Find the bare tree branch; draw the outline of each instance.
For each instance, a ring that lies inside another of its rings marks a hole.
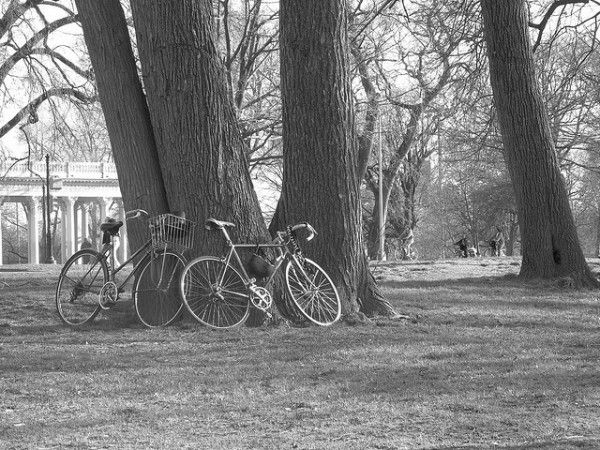
[[[27,10],[41,3],[41,0],[29,0],[21,4],[18,0],[11,0],[9,5],[5,13],[0,20],[0,37],[7,33],[7,32],[23,14]]]
[[[50,56],[54,60],[60,61],[63,64],[82,77],[93,82],[94,78],[92,70],[86,70],[81,68],[64,56],[56,51],[46,47],[42,48],[36,48],[31,50],[30,55],[38,54]]]
[[[25,44],[15,51],[15,53],[8,57],[0,67],[0,84],[2,84],[10,71],[19,61],[31,54],[34,49],[35,45],[47,37],[50,33],[63,26],[74,23],[78,21],[78,15],[73,15],[59,19],[53,22],[46,27],[34,34]]]
[[[97,96],[89,96],[72,88],[53,88],[48,90],[33,100],[26,106],[21,109],[16,115],[0,128],[0,138],[1,138],[17,125],[21,120],[29,115],[31,123],[37,121],[37,116],[36,111],[42,103],[52,97],[73,97],[83,103],[92,103],[97,100]]]
[[[529,22],[529,26],[538,30],[539,31],[535,42],[533,46],[533,52],[537,49],[541,43],[544,31],[550,19],[554,13],[556,9],[562,6],[566,6],[570,4],[587,4],[591,0],[556,0],[548,9],[544,15],[541,21],[537,24]]]

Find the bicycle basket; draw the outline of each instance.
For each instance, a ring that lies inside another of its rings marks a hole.
[[[149,224],[152,243],[153,248],[158,249],[163,249],[166,247],[173,249],[181,253],[188,249],[193,245],[194,237],[195,222],[186,219],[172,214],[163,214],[149,219]]]

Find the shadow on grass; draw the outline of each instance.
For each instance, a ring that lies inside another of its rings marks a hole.
[[[562,439],[537,441],[515,445],[510,445],[506,446],[502,445],[484,446],[466,446],[462,445],[458,446],[451,446],[431,447],[431,450],[467,450],[484,449],[507,450],[542,450],[559,449],[563,450],[580,449],[598,449],[600,446],[600,437],[592,437],[588,438],[584,437],[577,437],[572,439]]]
[[[400,364],[396,367],[366,367],[334,368],[308,377],[315,385],[345,381],[345,389],[339,391],[340,397],[380,397],[388,399],[393,403],[417,402],[431,395],[440,399],[448,395],[446,407],[450,411],[464,400],[472,397],[471,393],[489,392],[491,396],[474,401],[472,405],[476,413],[485,411],[487,400],[508,413],[515,408],[529,408],[561,402],[572,403],[575,395],[583,397],[594,394],[598,390],[599,383],[595,374],[594,364],[590,362],[587,368],[580,367],[575,374],[571,369],[560,366],[560,361],[554,361],[538,368],[539,360],[535,358],[527,358],[514,363],[503,361],[501,355],[497,355],[495,360],[477,361],[477,357],[456,358],[452,361],[429,362],[417,360],[411,365]],[[462,400],[454,396],[457,392],[461,392]]]
[[[403,280],[405,281],[380,279],[378,283],[382,286],[390,288],[421,288],[423,289],[441,287],[473,286],[484,287],[501,287],[525,289],[531,289],[544,287],[546,289],[552,288],[551,282],[534,283],[530,283],[522,281],[515,275],[503,275],[501,276],[492,276],[470,277],[446,279],[434,280]]]
[[[0,336],[28,336],[50,333],[50,334],[59,333],[66,333],[70,332],[77,333],[86,333],[100,331],[112,331],[130,329],[143,329],[142,325],[130,319],[123,319],[113,320],[105,320],[97,321],[77,327],[71,327],[62,323],[42,325],[38,324],[28,325],[18,325],[0,324]]]

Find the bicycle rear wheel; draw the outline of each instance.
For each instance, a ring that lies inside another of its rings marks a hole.
[[[180,277],[186,262],[182,255],[174,251],[168,250],[155,253],[148,253],[141,262],[139,272],[136,276],[132,292],[136,313],[140,321],[147,327],[161,327],[169,325],[176,320],[183,308],[183,304],[180,297],[179,284]]]
[[[184,269],[180,285],[183,302],[193,317],[201,323],[212,328],[223,329],[235,327],[245,322],[249,314],[250,302],[244,279],[238,270],[218,258],[212,257],[200,257],[191,261]]]
[[[294,260],[289,261],[285,269],[285,278],[288,291],[295,305],[303,316],[315,324],[322,326],[329,326],[336,322],[341,316],[341,304],[337,290],[331,279],[319,265],[307,258],[303,258],[303,265]]]
[[[109,278],[108,266],[102,254],[92,249],[85,249],[77,252],[70,257],[61,270],[56,290],[56,305],[58,314],[63,322],[71,326],[80,326],[93,320],[100,311],[99,299],[100,291]]]

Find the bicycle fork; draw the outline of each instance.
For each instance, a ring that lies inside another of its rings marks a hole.
[[[151,256],[151,276],[152,280],[160,290],[163,285],[163,277],[166,281],[164,290],[168,290],[172,282],[175,275],[176,269],[176,264],[170,271],[170,273],[168,273],[169,268],[167,267],[166,258],[167,253],[164,251],[161,256],[153,253]],[[155,275],[158,275],[158,280],[156,281]],[[158,262],[159,258],[162,261]]]

